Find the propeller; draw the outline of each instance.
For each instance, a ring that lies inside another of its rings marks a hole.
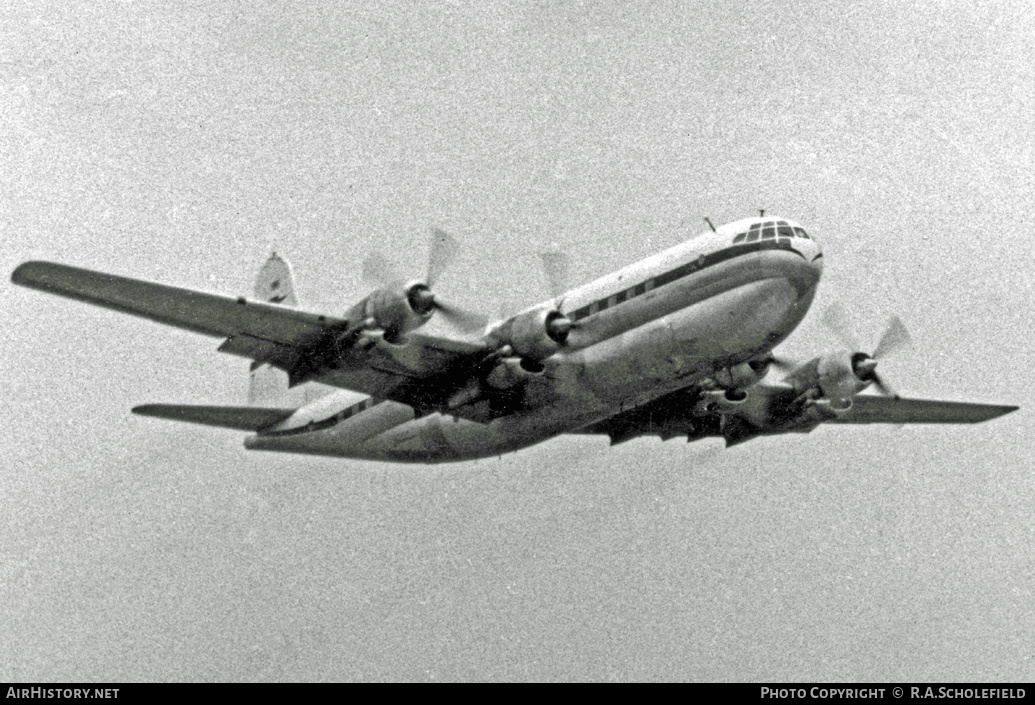
[[[554,309],[559,312],[564,301],[564,294],[568,288],[568,273],[571,268],[571,258],[565,253],[561,252],[557,249],[550,249],[552,251],[539,253],[539,260],[542,266],[542,272],[546,279],[546,285],[554,299]],[[514,306],[512,301],[501,301],[499,307],[499,320],[504,321],[514,315]]]
[[[427,272],[424,280],[428,287],[432,287],[444,271],[449,268],[459,253],[460,245],[449,233],[434,227],[430,229],[431,234],[429,249]]]
[[[876,370],[878,360],[884,359],[905,349],[911,345],[911,338],[905,326],[897,316],[892,316],[877,346],[872,354],[858,353],[853,356],[853,370],[862,381],[871,381],[879,391],[886,396],[898,397],[894,389],[883,380]]]
[[[846,348],[854,351],[859,350],[861,346],[857,339],[851,332],[851,327],[845,308],[839,301],[827,307],[819,320],[829,331],[833,333],[840,343]]]
[[[481,332],[488,325],[489,319],[487,315],[434,301],[433,306],[448,323],[461,332],[468,333]]]
[[[390,261],[381,253],[372,253],[365,258],[362,264],[362,282],[372,288],[385,288],[400,282],[402,278],[398,276]]]
[[[851,355],[852,371],[859,380],[872,383],[883,395],[893,397],[899,396],[876,371],[878,361],[898,353],[912,345],[911,337],[901,320],[896,316],[892,316],[872,353],[856,352]],[[821,318],[821,323],[837,336],[840,341],[850,349],[858,351],[861,347],[851,333],[847,315],[843,307],[837,302],[826,309]]]
[[[560,299],[567,292],[570,269],[570,258],[566,253],[556,250],[540,253],[544,272],[551,295],[556,299]]]
[[[874,359],[885,357],[896,354],[912,345],[912,340],[910,335],[901,320],[896,316],[892,316],[886,329],[872,355]]]
[[[554,298],[554,313],[547,317],[546,324],[548,333],[552,339],[561,343],[566,342],[571,331],[580,326],[561,311],[568,288],[570,269],[570,258],[568,254],[555,249],[540,254],[544,274],[551,294]]]
[[[479,331],[488,324],[488,316],[440,302],[432,287],[455,260],[460,250],[460,245],[453,236],[443,230],[432,227],[430,233],[427,267],[424,280],[411,286],[406,292],[407,302],[414,311],[422,315],[437,311],[445,321],[461,332],[467,333]],[[380,253],[373,253],[364,260],[362,268],[363,281],[370,286],[377,288],[390,288],[406,280],[399,276],[387,257]]]
[[[455,259],[459,251],[459,244],[451,235],[437,228],[430,228],[428,259],[425,276],[422,282],[430,289]],[[404,280],[398,273],[387,257],[381,251],[370,254],[363,262],[362,269],[363,280],[367,285],[378,288],[393,286]]]

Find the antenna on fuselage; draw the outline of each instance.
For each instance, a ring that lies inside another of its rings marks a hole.
[[[759,209],[760,217],[764,217],[765,213],[765,209]]]
[[[705,217],[704,219],[709,226],[712,231],[716,233],[716,229],[709,217]]]

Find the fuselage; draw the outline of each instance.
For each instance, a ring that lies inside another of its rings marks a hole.
[[[420,416],[408,405],[345,391],[336,392],[298,410],[289,420],[245,440],[247,448],[387,461],[433,463],[489,457],[513,451],[586,426],[679,389],[703,382],[725,369],[763,357],[794,330],[808,312],[823,268],[820,246],[797,224],[782,218],[750,218],[731,223],[572,290],[563,296],[563,311],[575,324],[564,346],[530,370],[522,371],[523,410],[484,423],[437,413]],[[528,310],[553,306],[555,302],[545,302]]]

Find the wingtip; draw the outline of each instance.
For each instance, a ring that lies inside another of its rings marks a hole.
[[[39,265],[44,263],[33,261],[27,261],[17,266],[13,271],[10,278],[12,283],[24,286],[28,284],[32,278],[31,276],[32,270],[37,269]]]
[[[59,263],[47,261],[26,261],[16,267],[11,276],[11,280],[14,284],[42,290],[49,290],[52,285],[70,274],[88,272],[79,268]]]
[[[987,405],[984,407],[988,410],[985,418],[978,420],[981,421],[988,421],[1003,417],[1020,409],[1020,406],[1010,405]]]
[[[146,404],[133,407],[130,410],[132,414],[147,417],[163,418],[162,411],[163,406],[167,406],[168,405],[156,404]]]

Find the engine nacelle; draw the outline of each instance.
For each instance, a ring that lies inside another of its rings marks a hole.
[[[815,422],[822,422],[834,419],[848,411],[852,408],[853,404],[852,400],[833,400],[824,398],[814,399],[809,398],[803,405],[801,412],[795,419],[795,423],[800,425]]]
[[[415,329],[426,323],[430,318],[434,309],[434,298],[428,286],[421,282],[411,282],[402,287],[385,288],[376,290],[366,298],[363,308],[363,317],[371,319],[385,332],[385,336],[390,342],[407,332]]]
[[[518,316],[510,322],[509,331],[506,335],[506,340],[517,354],[525,358],[538,361],[546,359],[566,344],[573,325],[571,320],[557,309],[544,308],[529,311]]]
[[[752,386],[762,379],[768,371],[769,365],[769,359],[758,361],[750,361],[719,370],[713,375],[712,379],[718,387],[728,390],[737,390]]]
[[[720,414],[731,413],[747,400],[748,396],[746,392],[738,390],[711,390],[702,393],[701,398],[696,404],[693,411],[694,415],[701,416],[712,414]]]
[[[840,401],[849,400],[862,388],[853,368],[853,355],[845,352],[827,354],[820,359],[816,369],[816,384],[826,399]]]
[[[513,388],[533,377],[542,375],[543,369],[530,368],[526,361],[516,357],[508,357],[499,361],[485,379],[486,383],[496,389],[504,390]]]

